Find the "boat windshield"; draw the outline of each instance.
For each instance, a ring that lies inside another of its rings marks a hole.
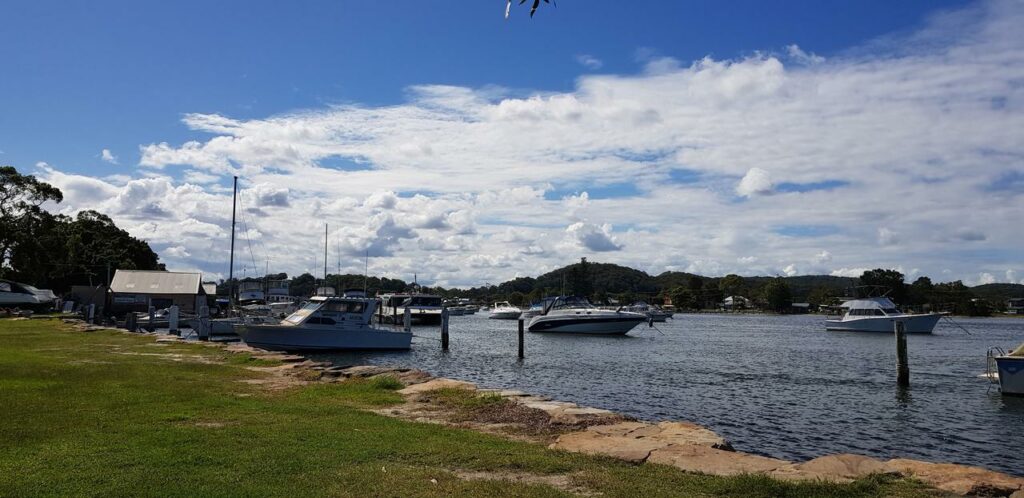
[[[570,296],[566,297],[562,297],[555,300],[551,306],[552,309],[577,308],[593,308],[594,306],[585,298],[577,296]]]
[[[896,308],[889,308],[882,310],[884,311],[886,315],[902,315],[903,313]]]
[[[310,302],[286,318],[285,321],[297,324],[318,309],[323,304],[320,302]]]

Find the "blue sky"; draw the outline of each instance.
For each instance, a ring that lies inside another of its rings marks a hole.
[[[0,148],[4,162],[25,165],[44,160],[77,171],[114,172],[97,157],[101,147],[115,151],[124,164],[138,162],[137,145],[157,141],[180,142],[197,137],[179,124],[184,112],[219,113],[242,119],[337,103],[388,105],[403,102],[407,86],[427,83],[476,87],[495,85],[528,91],[569,91],[582,71],[576,56],[586,53],[602,61],[601,73],[635,73],[646,57],[667,56],[686,61],[704,57],[729,58],[795,44],[826,56],[882,35],[915,27],[934,9],[966,3],[951,1],[850,2],[840,1],[737,2],[568,0],[529,19],[525,6],[515,9],[507,22],[502,16],[502,0],[464,0],[444,2],[283,2],[270,1],[164,2],[110,1],[88,2],[3,2],[4,43],[0,48],[4,76],[0,80]]]
[[[1017,1],[784,2],[570,1],[543,6],[532,20],[522,5],[505,21],[503,0],[457,2],[5,2],[0,8],[5,40],[0,46],[0,161],[37,174],[62,187],[68,200],[54,210],[101,209],[154,246],[171,267],[225,274],[226,184],[238,173],[259,258],[290,274],[315,268],[316,224],[332,219],[333,252],[355,269],[359,253],[374,252],[377,272],[403,278],[410,272],[447,286],[536,274],[584,257],[657,271],[684,270],[707,274],[851,274],[877,265],[968,282],[1017,281],[1024,277],[1024,260],[1013,251],[1023,240],[1005,230],[1022,207],[1021,92],[1021,40],[1012,24],[1024,16]]]

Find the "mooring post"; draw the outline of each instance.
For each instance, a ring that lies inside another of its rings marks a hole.
[[[95,307],[96,307],[94,303],[93,303],[89,305],[87,315],[87,322],[90,324],[94,324],[95,314]]]
[[[518,358],[523,359],[524,357],[524,319],[519,317],[518,322]]]
[[[403,328],[405,332],[411,332],[411,309],[407,307],[404,310],[403,324]]]
[[[149,321],[147,326],[147,330],[152,333],[155,329],[155,307],[150,305],[148,310],[149,314]]]
[[[392,308],[392,313],[390,323],[397,326],[398,322],[397,305],[393,305]]]
[[[903,320],[895,320],[894,328],[895,332],[897,353],[897,382],[899,387],[909,387],[909,371],[906,334],[905,327],[907,326]]]
[[[179,335],[179,307],[176,305],[172,305],[169,309],[168,313],[169,329],[169,334]]]
[[[134,312],[129,312],[125,318],[125,325],[126,329],[130,332],[137,332],[138,329],[137,324],[137,314]]]
[[[199,329],[195,331],[199,340],[204,341],[209,340],[211,324],[210,319],[209,306],[201,306],[198,319]]]
[[[449,311],[448,307],[443,307],[441,315],[441,343],[443,351],[448,351],[449,347]]]

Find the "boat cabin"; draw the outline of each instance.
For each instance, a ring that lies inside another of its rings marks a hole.
[[[331,326],[361,324],[369,325],[376,306],[376,301],[372,299],[349,297],[326,297],[318,296],[312,298],[307,304],[287,317],[281,325],[320,325]]]
[[[897,316],[904,315],[889,298],[880,297],[878,298],[869,298],[852,300],[842,303],[841,308],[846,310],[846,316],[853,317],[876,317]]]

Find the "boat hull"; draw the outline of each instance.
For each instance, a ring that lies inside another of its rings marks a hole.
[[[893,333],[896,318],[886,317],[865,317],[843,320],[826,320],[826,330],[833,331],[874,332]],[[914,315],[898,318],[906,324],[905,333],[927,334],[932,332],[942,315],[938,314],[928,314],[924,315]]]
[[[548,333],[561,333],[607,335],[624,335],[641,323],[648,320],[643,316],[586,317],[559,317],[537,316],[531,320],[528,328],[529,332]]]
[[[518,311],[502,311],[498,312],[491,312],[488,318],[493,319],[515,320],[519,318],[522,312]]]
[[[1008,395],[1024,396],[1024,357],[1010,356],[995,357],[997,367],[1001,393]]]
[[[296,326],[268,325],[240,325],[235,327],[236,332],[246,344],[257,348],[288,351],[311,350],[407,350],[411,348],[412,333],[396,332],[367,327],[360,329],[348,330],[308,328]]]

